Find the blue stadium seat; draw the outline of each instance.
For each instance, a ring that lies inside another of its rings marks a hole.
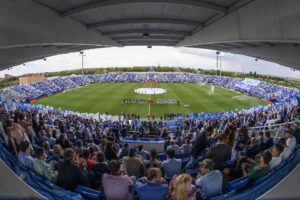
[[[175,154],[175,158],[178,159],[182,159],[183,155],[184,154],[179,153],[181,154]]]
[[[184,153],[183,156],[185,158],[189,158],[191,154],[192,153],[186,152],[188,153]]]
[[[75,193],[76,192],[82,195],[83,198],[89,200],[101,200],[102,198],[102,193],[99,191],[88,188],[80,185],[81,186],[79,186],[75,189]]]
[[[256,181],[251,182],[250,186],[254,186],[260,184],[261,183],[269,177],[270,173],[266,175],[255,180]]]
[[[226,187],[227,190],[230,191],[234,190],[238,191],[245,188],[248,184],[250,180],[250,179],[244,176],[245,177],[242,177],[233,181],[229,182]]]
[[[227,200],[228,199],[236,193],[236,190],[233,190],[223,195],[218,196],[216,197],[210,198],[207,200]]]
[[[163,161],[167,159],[167,158],[166,154],[162,153],[164,154],[159,154],[158,157],[159,160]]]

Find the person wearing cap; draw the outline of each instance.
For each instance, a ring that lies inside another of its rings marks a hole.
[[[141,173],[142,170],[143,172],[143,163],[141,159],[137,157],[137,149],[135,148],[130,148],[129,151],[128,157],[123,157],[123,163],[127,170],[128,176],[131,176],[140,177]]]
[[[293,152],[296,146],[296,139],[293,134],[293,130],[292,129],[288,129],[285,134],[286,138],[287,138],[286,142],[287,146],[289,146],[291,148],[291,152]]]
[[[202,196],[201,197],[200,199],[206,199],[217,196],[222,195],[222,183],[223,179],[222,174],[219,170],[213,170],[215,166],[214,160],[210,159],[205,159],[205,160],[199,163],[200,171],[197,176],[197,178],[195,182],[197,189],[198,195]]]

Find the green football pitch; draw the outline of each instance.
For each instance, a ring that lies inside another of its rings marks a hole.
[[[112,115],[119,115],[121,112],[138,114],[145,119],[150,109],[151,116],[154,113],[157,118],[164,115],[164,113],[178,113],[189,114],[197,112],[205,112],[203,113],[213,112],[230,111],[242,108],[247,109],[259,105],[268,105],[265,101],[242,94],[237,93],[227,89],[205,84],[171,83],[99,83],[86,86],[61,93],[42,99],[33,104],[41,104],[45,106],[49,105],[58,108],[85,113],[103,113],[107,112]],[[175,99],[180,101],[180,105],[174,104],[123,104],[122,99],[151,99]],[[166,90],[167,92],[163,94],[148,95],[135,93],[133,90],[144,87],[161,88]],[[185,105],[189,105],[189,107],[183,106]]]

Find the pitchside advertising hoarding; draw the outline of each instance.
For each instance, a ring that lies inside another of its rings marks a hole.
[[[255,87],[259,85],[260,83],[260,81],[258,80],[247,78],[245,78],[245,79],[234,86],[235,88],[249,91],[250,90]]]

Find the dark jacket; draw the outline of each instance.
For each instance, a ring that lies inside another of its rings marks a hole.
[[[221,164],[229,159],[230,151],[230,147],[226,144],[220,143],[222,144],[218,144],[215,146],[211,147],[207,153],[206,152],[205,158],[209,158],[213,160],[215,162],[215,166],[214,169],[220,169]]]
[[[68,190],[70,190],[74,191],[77,186],[80,185],[89,186],[89,182],[87,174],[78,166],[76,164],[69,162],[63,162],[58,165],[58,173],[57,180],[56,184]]]
[[[209,144],[208,139],[207,141],[206,133],[202,133],[197,139],[195,143],[192,148],[192,156],[196,159],[198,158],[201,153]]]

